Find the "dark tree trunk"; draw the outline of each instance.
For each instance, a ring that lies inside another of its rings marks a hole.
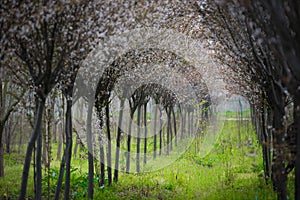
[[[272,182],[273,180],[274,187],[277,191],[278,196],[278,200],[286,200],[287,198],[287,176],[285,172],[284,154],[285,152],[283,147],[284,143],[284,127],[283,123],[284,111],[283,105],[281,108],[276,107],[274,110],[273,126],[274,128],[273,134],[274,144],[273,160],[272,169]]]
[[[94,166],[93,151],[93,147],[92,128],[92,117],[93,107],[93,103],[90,99],[88,103],[87,123],[87,138],[88,156],[88,197],[89,199],[93,199],[94,185]]]
[[[130,111],[130,115],[128,129],[127,147],[126,165],[126,173],[129,173],[130,169],[130,164],[131,148],[131,137],[132,123],[134,115],[134,111]]]
[[[67,200],[69,199],[70,193],[70,176],[71,170],[70,172],[71,167],[72,149],[72,115],[71,111],[72,107],[72,100],[67,97],[67,102],[66,119],[65,134],[66,132],[66,141],[65,154],[66,160],[65,158],[66,164],[66,173],[65,182],[64,199]]]
[[[140,171],[140,139],[141,135],[140,130],[141,114],[141,107],[139,104],[138,108],[137,119],[137,145],[136,154],[137,152],[136,157],[136,172],[139,173]]]
[[[105,155],[103,144],[102,144],[103,142],[101,136],[99,136],[100,138],[100,178],[99,187],[103,187],[104,186],[105,178],[105,158],[104,153]]]
[[[41,133],[38,137],[37,141],[36,156],[36,186],[35,195],[35,199],[38,200],[42,199],[42,159],[41,161],[42,155],[42,135]]]
[[[153,131],[154,137],[153,141],[154,140],[153,156],[154,160],[156,157],[157,141],[157,136],[156,132],[157,124],[157,111],[158,109],[156,104],[155,108],[154,119],[154,126]]]
[[[103,187],[105,182],[105,156],[103,140],[101,132],[99,130],[98,141],[99,139],[100,151],[100,179],[98,183],[99,183],[98,187]],[[100,129],[102,132],[103,128],[103,116],[102,107],[101,110],[99,113],[99,119],[101,120],[100,123]]]
[[[295,171],[295,200],[300,200],[300,101],[299,94],[296,98],[295,96],[294,105],[294,119],[296,138],[296,154]]]
[[[170,107],[166,109],[167,115],[167,143],[166,154],[169,155],[169,154],[172,149],[172,137],[171,122],[171,107]]]
[[[111,153],[111,140],[110,125],[109,104],[107,104],[105,108],[106,110],[105,109],[106,117],[106,121],[107,137],[108,141],[107,148],[107,165],[108,181],[108,185],[111,185],[112,181],[112,170]]]
[[[45,100],[43,99],[38,101],[37,114],[35,119],[34,128],[30,139],[28,144],[26,154],[23,170],[22,176],[22,180],[19,197],[19,200],[21,200],[25,199],[27,187],[28,179],[29,172],[31,159],[32,155],[32,151],[34,147],[35,142],[40,134],[41,134],[42,122],[42,117],[45,105]]]
[[[116,153],[115,164],[114,177],[114,181],[117,182],[118,180],[119,163],[120,151],[120,144],[122,129],[121,130],[122,125],[123,115],[124,104],[125,100],[123,99],[121,99],[120,104],[120,110],[118,124],[118,129],[116,141]]]
[[[58,178],[55,191],[55,195],[54,199],[57,200],[59,200],[61,188],[62,188],[62,183],[64,174],[65,162],[65,155],[63,155],[60,165],[59,177]]]
[[[160,115],[159,126],[160,124],[159,129],[160,127],[159,134],[159,155],[162,155],[162,138],[163,140],[162,136],[163,132],[162,134],[163,129],[162,131],[163,127],[162,113],[160,109]]]
[[[145,135],[144,140],[144,159],[143,163],[146,164],[147,162],[147,103],[145,103],[144,106],[144,137]]]
[[[173,120],[174,130],[175,144],[176,147],[177,145],[177,131],[176,124],[177,126],[176,121],[176,116],[174,110],[174,106],[172,109]]]

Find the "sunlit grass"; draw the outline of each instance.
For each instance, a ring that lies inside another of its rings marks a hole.
[[[152,172],[137,174],[132,174],[120,173],[119,182],[112,185],[99,188],[95,178],[95,199],[185,199],[202,199],[206,200],[215,199],[251,199],[255,200],[264,199],[276,199],[275,193],[272,189],[271,184],[266,184],[263,175],[263,165],[262,161],[261,148],[251,127],[249,122],[243,122],[240,127],[241,137],[238,137],[237,121],[226,121],[218,139],[213,145],[212,151],[204,157],[200,157],[196,150],[201,146],[195,146],[196,143],[192,144],[187,152],[182,155],[174,162],[168,166],[159,170]],[[1,197],[9,197],[14,200],[17,197],[20,186],[24,155],[15,154],[5,155],[5,178],[0,179],[0,193]],[[88,166],[86,152],[78,152],[76,159],[72,158],[71,191],[71,199],[83,199],[87,197],[87,188]],[[60,161],[56,159],[57,147],[57,143],[53,145],[52,152],[51,172],[50,176],[51,180],[51,197],[53,197],[55,186],[57,180]],[[31,166],[27,195],[33,198],[33,167]],[[293,199],[293,185],[291,180],[288,183],[290,199]],[[46,181],[44,178],[43,187],[45,197],[47,188]],[[134,161],[130,164],[135,165]]]

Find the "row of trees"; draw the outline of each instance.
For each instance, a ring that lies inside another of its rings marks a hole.
[[[299,130],[299,79],[299,29],[298,25],[299,19],[299,4],[292,1],[271,1],[227,1],[205,1],[198,4],[208,39],[211,43],[214,54],[222,65],[221,69],[228,84],[229,90],[238,90],[251,101],[254,126],[263,146],[263,153],[266,179],[271,178],[274,188],[278,193],[278,199],[287,199],[287,175],[295,165],[295,199],[300,199],[300,189],[299,185],[300,179],[300,161],[298,148],[300,144]]]
[[[82,61],[98,43],[102,42],[106,37],[133,28],[147,26],[170,28],[202,40],[211,50],[212,55],[218,59],[221,72],[229,90],[239,91],[251,101],[252,106],[253,122],[263,146],[263,150],[266,178],[271,177],[274,187],[278,192],[278,199],[286,199],[287,195],[286,183],[288,174],[291,170],[291,166],[295,165],[295,191],[296,199],[300,199],[300,153],[295,151],[300,144],[299,130],[299,78],[299,19],[298,2],[268,0],[263,2],[257,1],[224,1],[168,2],[156,0],[151,2],[127,1],[90,2],[64,1],[34,1],[16,2],[4,1],[0,6],[1,15],[0,22],[1,27],[0,42],[1,99],[0,118],[0,176],[4,176],[3,167],[3,130],[10,114],[16,110],[16,105],[21,102],[24,108],[34,107],[27,115],[32,123],[33,130],[27,148],[19,199],[25,199],[32,152],[35,151],[35,199],[42,199],[41,187],[42,173],[41,157],[43,142],[42,126],[43,122],[42,117],[48,105],[51,92],[61,90],[66,102],[65,118],[65,138],[66,142],[60,168],[60,174],[55,197],[59,199],[63,176],[65,172],[64,198],[68,200],[70,192],[70,173],[73,138],[71,108],[77,97],[73,97],[74,82]],[[168,68],[172,68],[191,84],[196,92],[197,104],[204,100],[204,107],[208,107],[211,100],[200,76],[195,69],[176,55],[157,49],[142,49],[137,52],[129,52],[114,60],[97,83],[95,96],[97,113],[100,120],[100,129],[106,127],[108,142],[110,135],[109,123],[110,103],[114,94],[120,98],[120,110],[116,140],[115,180],[118,180],[118,166],[120,143],[122,134],[123,110],[126,100],[130,106],[130,115],[138,114],[137,123],[141,123],[141,110],[146,108],[150,99],[156,103],[162,104],[167,114],[167,128],[166,137],[171,141],[170,136],[175,134],[176,128],[173,110],[183,110],[182,103],[189,105],[184,109],[192,110],[193,102],[189,102],[189,92],[182,96],[176,96],[176,92],[161,87],[162,81],[158,84],[148,83],[129,91],[137,80],[124,72],[131,71],[138,74],[145,69],[141,65],[157,64]],[[93,198],[93,142],[91,127],[87,127],[87,142],[90,178],[88,197]],[[128,153],[126,167],[129,172],[132,137],[130,133],[133,129],[128,126],[127,149]],[[104,175],[104,149],[100,140],[99,156],[102,161],[101,174]],[[110,160],[112,143],[107,143],[107,166],[111,167]],[[174,88],[186,91],[175,83],[176,77],[168,77]],[[88,119],[92,118],[94,102],[90,102],[88,108]],[[152,76],[166,78],[158,67]],[[113,173],[108,169],[109,177]],[[207,111],[202,115],[207,117]],[[121,77],[125,77],[124,82]]]
[[[66,1],[31,1],[15,2],[5,1],[0,5],[1,41],[0,47],[1,59],[1,111],[0,137],[2,141],[3,129],[10,114],[16,110],[16,105],[23,100],[22,107],[26,108],[33,130],[27,145],[22,177],[19,199],[25,199],[31,162],[34,159],[34,171],[35,199],[42,199],[42,152],[43,146],[48,145],[51,140],[51,133],[48,129],[47,134],[42,134],[44,125],[43,116],[45,112],[50,112],[49,116],[53,116],[53,108],[57,105],[53,102],[54,98],[50,94],[60,90],[65,99],[65,136],[65,143],[55,195],[55,199],[59,199],[64,177],[64,199],[70,199],[70,180],[73,137],[73,122],[71,109],[77,97],[73,97],[74,84],[78,70],[81,66],[81,62],[91,51],[94,47],[106,37],[127,29],[146,25],[166,27],[177,27],[176,17],[189,16],[194,10],[185,5],[175,1],[167,3],[163,1],[143,2],[102,2],[92,1],[88,2]],[[156,49],[151,50],[147,55],[147,51],[138,56],[139,61],[131,56],[136,56],[134,52],[129,52],[121,58],[114,61],[99,82],[96,94],[96,104],[101,129],[104,123],[102,114],[106,112],[106,131],[109,142],[110,140],[109,106],[113,88],[126,71],[141,63],[145,57],[151,57],[146,63],[154,62],[165,67],[173,68],[185,78],[197,93],[197,102],[187,102],[190,96],[179,97],[172,91],[167,90],[159,84],[148,84],[138,89],[131,95],[120,95],[120,106],[119,123],[116,140],[116,155],[114,179],[118,181],[119,161],[119,152],[122,130],[121,130],[123,107],[127,98],[131,105],[131,115],[133,116],[137,109],[138,116],[137,124],[141,123],[141,111],[144,106],[144,118],[146,114],[147,103],[151,97],[156,103],[162,104],[167,114],[167,130],[166,137],[170,143],[177,130],[175,115],[175,108],[181,109],[181,114],[192,112],[194,104],[205,100],[204,108],[210,105],[208,92],[195,68],[182,61],[173,54]],[[87,126],[87,142],[89,166],[89,182],[88,197],[93,198],[94,160],[90,126]],[[104,149],[100,140],[101,176],[103,181],[104,171]],[[3,164],[3,142],[0,140],[0,175],[4,177]],[[129,133],[127,143],[128,152],[127,172],[130,167],[131,137]],[[89,102],[88,111],[88,119],[90,118],[95,102]],[[108,143],[107,157],[109,163],[112,152],[110,149],[112,144]],[[8,93],[7,87],[10,83],[17,88]],[[159,54],[162,61],[166,55],[170,59],[163,62],[156,60]],[[111,178],[111,166],[108,162],[108,173]],[[189,105],[189,109],[178,105],[183,103]],[[192,127],[192,119],[188,119],[188,126]],[[124,88],[120,93],[124,93],[128,88]],[[140,160],[138,151],[136,160]],[[147,146],[146,136],[144,148]],[[208,118],[208,113],[202,115]],[[138,161],[136,170],[139,171]],[[147,153],[146,147],[143,153]],[[181,119],[185,121],[185,116]],[[148,161],[144,157],[144,162]],[[135,80],[131,80],[133,84]]]

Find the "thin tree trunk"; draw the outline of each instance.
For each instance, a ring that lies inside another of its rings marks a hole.
[[[105,155],[103,141],[101,132],[103,131],[103,116],[102,107],[100,112],[99,110],[99,119],[101,120],[100,123],[100,129],[98,137],[100,148],[100,179],[98,183],[99,183],[98,187],[103,187],[105,182]]]
[[[184,111],[182,107],[181,109],[181,131],[180,140],[184,139],[183,138],[184,130]]]
[[[55,191],[55,195],[54,199],[57,200],[59,200],[61,188],[62,188],[62,183],[64,174],[65,162],[65,151],[61,161],[60,166],[59,176],[57,182]]]
[[[159,119],[160,124],[159,137],[160,141],[159,142],[159,155],[162,155],[162,133],[163,129],[162,131],[163,127],[162,113],[160,110],[160,121]]]
[[[36,156],[36,182],[35,199],[38,200],[42,199],[42,164],[41,160],[42,154],[42,135],[41,133],[38,137],[37,141]]]
[[[157,141],[156,126],[157,128],[157,111],[158,109],[156,104],[155,106],[154,121],[154,130],[153,128],[154,140],[153,138],[154,142],[153,155],[154,160],[156,157]]]
[[[167,146],[166,151],[166,155],[169,155],[169,153],[171,149],[171,137],[170,139],[171,133],[171,126],[170,111],[170,107],[168,108],[166,108],[167,118],[167,144],[166,144]]]
[[[32,155],[32,151],[34,147],[35,142],[40,134],[41,134],[42,122],[42,117],[45,105],[45,101],[44,99],[38,101],[37,115],[36,115],[34,127],[32,134],[27,147],[26,155],[23,169],[21,187],[20,189],[19,200],[21,200],[25,199],[27,187],[28,179],[29,172],[31,159]]]
[[[147,162],[147,103],[145,103],[144,106],[144,137],[145,135],[144,140],[144,159],[143,163],[146,164]]]
[[[140,127],[141,115],[141,107],[139,104],[138,108],[137,121],[137,146],[136,153],[137,151],[136,158],[136,172],[139,173],[140,171],[140,133],[141,135],[140,131]]]
[[[66,164],[66,173],[65,182],[64,199],[67,200],[69,199],[70,193],[70,184],[71,180],[70,179],[70,175],[72,152],[72,115],[71,111],[72,107],[72,100],[67,97],[67,108],[65,116],[66,116],[65,120],[66,120],[65,126],[66,140],[65,154],[66,160],[65,158]]]
[[[116,153],[115,164],[114,177],[114,181],[117,182],[118,180],[119,163],[120,145],[121,136],[122,128],[121,130],[123,117],[123,112],[125,100],[123,99],[121,99],[120,104],[120,110],[118,124],[118,129],[116,141]]]
[[[92,129],[92,119],[93,103],[90,99],[88,103],[87,123],[87,137],[88,155],[88,197],[89,199],[93,199],[94,185],[94,165],[93,152],[93,148]]]
[[[130,164],[131,148],[131,139],[132,123],[134,115],[134,111],[131,111],[130,114],[128,129],[127,147],[126,165],[126,173],[129,173],[130,169]]]
[[[112,181],[112,170],[111,153],[111,140],[110,125],[109,104],[107,104],[105,109],[107,110],[105,110],[106,116],[106,121],[107,137],[108,141],[107,148],[107,165],[108,181],[108,185],[111,185]]]
[[[175,144],[176,147],[177,145],[177,131],[176,124],[177,126],[176,121],[176,116],[174,110],[174,106],[172,109],[173,120],[174,130]]]
[[[266,132],[265,125],[265,115],[264,111],[265,110],[261,111],[261,121],[260,125],[261,127],[260,129],[262,133],[261,132],[262,138],[262,144],[263,160],[264,166],[265,178],[266,182],[268,181],[270,174],[270,168],[269,164],[270,164],[269,160],[269,156],[268,152],[270,147],[270,141],[268,139],[268,133]]]

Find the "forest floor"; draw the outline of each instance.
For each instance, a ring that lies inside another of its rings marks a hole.
[[[119,179],[119,183],[113,183],[111,186],[97,187],[97,180],[95,180],[95,190],[94,199],[191,199],[208,200],[218,199],[257,200],[276,199],[275,193],[272,189],[271,184],[267,184],[264,178],[261,148],[248,122],[243,122],[240,126],[240,139],[238,132],[238,123],[235,121],[226,121],[218,140],[214,143],[214,147],[210,153],[204,157],[199,157],[195,150],[195,146],[191,145],[190,149],[174,162],[168,166],[155,172],[136,174],[131,174],[121,173]],[[5,154],[5,177],[0,179],[0,199],[16,199],[20,186],[23,163],[24,156],[15,153]],[[81,159],[77,158],[72,160],[71,189],[71,199],[85,199],[87,194],[87,159]],[[46,199],[53,199],[55,189],[55,185],[58,175],[59,161],[52,160],[49,177],[50,184],[48,189],[48,178],[45,176],[43,183],[43,194]],[[31,166],[30,180],[27,193],[31,198],[33,195],[33,175]],[[288,184],[289,194],[289,199],[293,199],[293,194],[292,175],[290,175]]]

